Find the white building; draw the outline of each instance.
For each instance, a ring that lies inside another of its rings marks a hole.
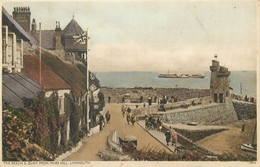
[[[29,41],[30,43],[30,38],[26,32],[23,29],[7,12],[3,7],[2,10],[2,59],[2,66],[3,70],[8,72],[10,73],[14,73],[21,72],[21,71],[23,67],[23,45],[24,41]]]

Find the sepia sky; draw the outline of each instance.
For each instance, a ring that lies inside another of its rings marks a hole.
[[[29,6],[31,10],[31,19],[35,17],[37,24],[41,21],[42,29],[54,29],[56,21],[60,21],[62,30],[71,21],[74,12],[74,17],[85,31],[88,27],[91,34],[90,47],[91,51],[89,57],[91,71],[95,72],[112,71],[175,71],[180,69],[183,71],[189,71],[193,70],[200,71],[208,70],[214,55],[217,54],[221,64],[226,66],[231,70],[256,70],[256,44],[257,40],[256,35],[257,28],[256,19],[256,1],[217,1],[213,2],[201,1],[163,1],[159,2],[151,1],[147,2],[143,1],[112,1],[62,2],[28,2],[7,2],[3,4],[6,10],[11,14],[14,7],[23,6]]]

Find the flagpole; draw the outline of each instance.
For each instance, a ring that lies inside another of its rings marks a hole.
[[[88,49],[89,45],[89,39],[88,41],[89,35],[89,31],[87,28],[87,35],[86,33],[87,37],[86,39],[87,45],[87,49],[86,58],[87,74],[87,117],[86,121],[87,125],[87,130],[89,131],[90,129],[89,124],[90,120],[89,119],[90,109],[89,94],[90,94],[89,89],[89,63],[88,61],[89,53]]]
[[[41,86],[41,23],[39,23],[39,82]]]

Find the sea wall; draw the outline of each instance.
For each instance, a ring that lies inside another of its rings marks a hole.
[[[195,122],[201,124],[221,124],[223,123],[236,121],[238,120],[237,115],[234,109],[233,105],[231,101],[226,102],[228,103],[223,103],[219,104],[217,103],[199,107],[200,108],[183,109],[182,111],[174,112],[174,110],[171,112],[160,113],[154,114],[159,116],[164,122],[173,124],[182,123],[184,124],[188,122]]]
[[[246,119],[256,118],[256,103],[246,102],[244,101],[232,100],[233,105],[236,113],[239,120]]]
[[[142,95],[143,97],[144,102],[147,102],[148,96],[152,97],[154,103],[154,97],[158,97],[157,98],[161,97],[166,96],[170,97],[173,96],[178,98],[178,101],[185,100],[193,98],[196,98],[210,96],[210,90],[208,89],[197,89],[177,88],[154,88],[148,87],[124,88],[108,88],[103,87],[101,90],[105,97],[105,101],[108,102],[108,98],[110,95],[111,99],[111,103],[121,103],[122,99],[125,94],[130,94],[130,98],[133,99],[139,99]]]
[[[179,129],[175,128],[176,132],[181,134],[190,139],[194,142],[198,141],[204,138],[213,134],[215,134],[225,130],[228,130],[226,129],[215,129],[199,130],[191,130]]]
[[[191,106],[203,105],[207,105],[211,103],[212,103],[212,98],[209,96],[201,98],[194,98],[183,101],[176,102],[172,103],[168,103],[164,105],[166,111],[167,110],[171,110],[181,108],[187,108]]]

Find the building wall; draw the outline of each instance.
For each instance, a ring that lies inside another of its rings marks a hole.
[[[15,7],[13,13],[13,17],[16,22],[26,31],[30,31],[31,14],[30,9],[29,7]]]
[[[65,105],[64,107],[65,103],[65,94],[70,94],[70,90],[68,89],[62,89],[64,90],[59,90],[55,91],[58,93],[58,106],[60,111],[60,115],[65,114],[65,109],[64,111]],[[45,93],[45,97],[47,98],[51,96],[54,91],[46,91]]]

